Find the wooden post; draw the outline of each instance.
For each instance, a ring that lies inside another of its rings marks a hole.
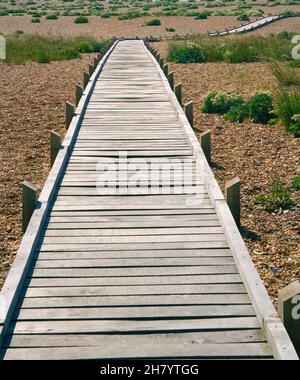
[[[23,196],[22,218],[22,231],[25,232],[30,221],[30,220],[35,208],[36,202],[38,198],[38,190],[33,184],[28,181],[24,181],[22,184]]]
[[[168,78],[167,76],[171,89],[174,90],[174,74],[175,73],[171,72],[168,74]]]
[[[156,59],[159,64],[160,62],[160,54],[157,54]]]
[[[238,177],[235,177],[235,178],[225,183],[225,197],[230,210],[236,223],[239,228],[240,226],[240,181]]]
[[[181,106],[182,102],[182,87],[181,83],[180,83],[176,85],[174,91],[178,101]]]
[[[85,89],[88,84],[90,76],[89,73],[85,72],[83,74],[83,88]]]
[[[300,353],[300,281],[294,281],[289,285],[280,290],[278,294],[278,312],[281,319],[293,343],[298,354]]]
[[[168,77],[168,64],[164,64],[163,67],[163,71],[166,77]]]
[[[209,165],[211,165],[211,130],[207,130],[200,134],[200,143],[203,151],[207,160]]]
[[[79,103],[83,93],[83,87],[77,84],[76,83],[75,89],[76,105],[76,107]]]
[[[187,118],[192,128],[193,126],[193,102],[191,101],[187,103],[184,106],[184,111]]]
[[[61,146],[61,136],[56,132],[52,130],[51,129],[50,136],[50,161],[51,167],[53,166],[54,162],[59,151]]]
[[[161,68],[163,68],[164,62],[163,58],[160,58],[159,63]]]
[[[97,53],[97,58],[99,63],[100,62],[102,58],[102,54],[101,53]]]
[[[73,104],[67,101],[66,104],[66,128],[67,130],[69,126],[75,113],[75,108]]]
[[[97,67],[99,62],[98,59],[99,58],[94,58],[94,67],[96,68]]]
[[[89,64],[89,76],[91,77],[94,72],[95,68],[93,64]]]

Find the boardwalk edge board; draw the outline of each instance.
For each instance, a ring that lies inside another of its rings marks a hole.
[[[90,79],[88,84],[75,111],[75,113],[67,132],[64,140],[39,197],[34,211],[26,231],[23,236],[15,259],[0,293],[0,347],[2,346],[3,340],[18,300],[19,295],[33,256],[37,246],[41,232],[47,213],[51,206],[56,188],[60,180],[75,142],[87,105],[92,94],[98,78],[109,56],[119,42],[117,39],[108,50],[99,63]]]
[[[245,244],[238,229],[221,190],[213,174],[198,140],[193,130],[188,121],[186,116],[168,82],[160,66],[155,59],[151,52],[147,49],[148,54],[150,55],[160,75],[166,89],[178,114],[178,118],[189,143],[192,148],[197,162],[201,162],[201,166],[204,171],[204,178],[209,196],[215,208],[234,258],[238,269],[257,315],[259,322],[269,341],[276,359],[286,359],[291,360],[299,358],[285,328],[274,307],[263,283],[258,274]]]

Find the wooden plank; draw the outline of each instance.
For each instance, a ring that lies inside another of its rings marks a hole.
[[[247,294],[227,293],[229,294],[204,294],[182,295],[139,295],[113,296],[109,297],[105,296],[79,297],[43,297],[31,298],[25,297],[20,301],[19,306],[23,308],[49,308],[82,307],[89,307],[130,306],[135,306],[176,305],[222,305],[251,304]]]
[[[101,277],[59,278],[31,278],[25,281],[25,286],[34,287],[53,287],[86,286],[112,286],[119,285],[117,286],[126,285],[168,285],[187,284],[224,283],[242,283],[240,276],[237,274],[220,274],[218,275],[204,275],[182,276],[164,276],[130,277]]]
[[[245,293],[245,287],[241,284],[201,284],[185,285],[179,284],[181,285],[169,285],[141,286],[137,285],[129,286],[118,286],[108,287],[104,286],[92,287],[60,287],[26,288],[26,297],[50,297],[83,296],[81,297],[96,296],[133,295],[168,294],[214,294],[237,293]]]
[[[13,323],[10,326],[8,332],[16,334],[51,334],[55,333],[59,334],[64,333],[72,334],[79,333],[130,333],[137,332],[141,333],[150,332],[157,332],[194,331],[209,330],[248,329],[256,329],[260,327],[256,317],[236,317],[234,318],[218,318],[198,319],[176,320],[136,320],[132,321],[128,320],[124,321],[112,320],[98,320],[68,321],[67,323],[64,321],[25,321]],[[182,348],[179,350],[182,352]]]
[[[8,346],[12,348],[31,347],[91,347],[96,346],[110,347],[125,340],[128,346],[141,347],[147,340],[147,343],[156,346],[162,342],[168,343],[177,346],[185,346],[186,343],[193,342],[198,342],[204,344],[242,343],[265,342],[265,337],[260,329],[253,329],[249,330],[213,331],[207,331],[187,333],[150,334],[146,336],[144,335],[101,335],[97,334],[63,335],[45,335],[41,336],[37,335],[8,335],[4,343],[4,347]]]
[[[110,308],[106,307],[102,308],[73,308],[37,309],[20,309],[15,312],[13,319],[20,321],[40,321],[63,320],[105,320],[109,319],[116,320],[128,320],[141,319],[145,320],[156,319],[173,319],[215,317],[239,317],[243,316],[248,317],[255,316],[255,313],[251,305],[230,305],[188,306],[167,306],[145,307],[116,307]]]
[[[117,336],[114,344],[108,345],[101,345],[96,347],[84,346],[77,347],[29,348],[15,348],[9,349],[5,352],[4,359],[8,360],[19,359],[25,360],[32,359],[38,360],[61,359],[106,359],[153,358],[220,358],[271,358],[272,354],[269,346],[264,343],[254,343],[240,344],[236,343],[230,344],[207,344],[203,345],[192,342],[184,344],[184,351],[181,345],[170,344],[160,341],[153,345],[152,341],[147,345],[148,337],[144,337],[144,344],[128,344],[127,337],[121,337]]]

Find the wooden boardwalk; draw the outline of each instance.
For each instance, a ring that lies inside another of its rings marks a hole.
[[[85,91],[60,152],[43,190],[13,266],[1,293],[2,303],[5,307],[1,328],[1,356],[5,359],[88,359],[111,358],[296,358],[290,341],[255,270],[224,199],[205,159],[197,140],[162,71],[142,41],[117,41],[98,66]],[[149,177],[159,166],[162,172],[171,165],[175,164],[172,176]],[[116,178],[117,187],[111,182],[105,187],[99,186],[105,167],[109,172],[108,179]],[[140,187],[134,186],[136,177],[126,178],[125,173],[140,176]],[[121,161],[126,151],[128,168],[119,164],[121,150]],[[191,169],[183,181],[181,164]],[[155,190],[149,194],[149,186],[154,184]],[[196,200],[195,191],[201,195]],[[200,166],[201,176],[196,175]]]

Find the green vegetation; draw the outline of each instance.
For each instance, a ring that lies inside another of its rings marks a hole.
[[[269,64],[271,71],[278,81],[281,86],[300,86],[300,72],[293,67],[285,63],[277,62],[276,61]]]
[[[75,18],[74,21],[75,24],[79,24],[88,23],[89,21],[89,19],[87,17],[83,16],[79,16]]]
[[[250,19],[248,15],[246,14],[242,14],[238,16],[237,15],[237,20],[240,21],[250,21]]]
[[[225,119],[235,122],[242,122],[246,117],[250,117],[255,123],[267,123],[273,116],[273,105],[272,98],[268,93],[262,92],[254,94],[246,103],[240,94],[232,94],[221,92],[209,92],[204,99],[204,104],[202,108],[202,112],[207,113],[225,114]]]
[[[260,195],[254,198],[254,203],[259,204],[263,204],[268,212],[277,212],[275,211],[290,209],[295,204],[291,198],[292,191],[288,187],[283,186],[279,178],[276,178],[271,187],[269,194],[265,195]]]
[[[172,42],[169,44],[169,48],[167,60],[172,61],[178,63],[198,63],[205,62],[205,57],[203,53],[202,49],[199,45],[192,42],[185,43],[185,42],[182,43]]]
[[[223,114],[228,113],[231,107],[236,107],[240,106],[244,104],[244,100],[240,95],[236,94],[230,94],[222,92],[211,92],[206,95],[204,100],[204,104],[202,108],[202,112],[212,114],[210,113]]]
[[[300,174],[299,174],[293,178],[292,183],[293,187],[297,190],[300,190]]]
[[[56,60],[66,60],[79,58],[81,53],[97,52],[106,48],[110,40],[105,40],[97,41],[91,37],[83,36],[73,38],[51,37],[44,37],[37,35],[14,34],[5,36],[7,44],[7,55],[6,62],[11,63],[22,64],[28,61],[33,61],[43,63],[50,62]]]
[[[207,37],[199,37],[183,41],[175,42],[170,42],[168,48],[168,53],[167,60],[175,62],[179,62],[177,55],[178,53],[181,57],[184,53],[184,49],[189,51],[191,44],[201,50],[202,54],[199,62],[207,61],[208,62],[218,62],[223,61],[231,63],[252,62],[272,59],[274,60],[287,61],[293,61],[290,53],[293,46],[290,41],[285,40],[277,35],[272,35],[265,37],[251,35],[253,36],[234,36],[215,38],[214,39]],[[185,61],[181,63],[187,63],[190,61]]]
[[[57,20],[58,18],[59,17],[55,14],[49,14],[48,16],[47,14],[45,18],[48,20]]]
[[[166,31],[169,32],[175,32],[175,28],[171,27],[166,27]]]
[[[161,21],[158,19],[151,19],[153,20],[149,20],[146,24],[148,26],[157,26],[161,25]]]
[[[250,118],[256,123],[262,123],[264,124],[268,122],[273,116],[272,112],[273,108],[273,102],[272,98],[270,94],[263,92],[259,92],[261,93],[254,94],[251,98],[247,104]]]
[[[274,101],[274,109],[276,114],[287,130],[292,133],[297,137],[300,137],[300,120],[299,116],[300,108],[300,89],[294,88],[290,90],[286,90],[282,89],[275,94]]]
[[[204,19],[206,19],[213,13],[208,11],[204,11],[202,12],[197,12],[197,16],[196,14],[195,19],[201,20]]]
[[[34,23],[40,23],[40,18],[35,17],[31,19],[31,22]]]

